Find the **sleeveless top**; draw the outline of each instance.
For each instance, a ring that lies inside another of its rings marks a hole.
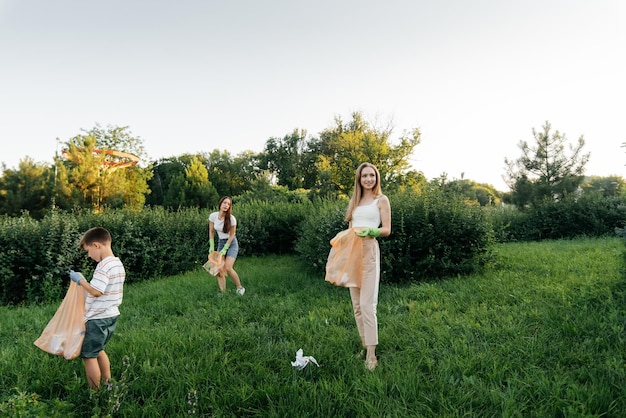
[[[352,214],[352,227],[363,227],[378,228],[381,224],[381,220],[380,211],[377,205],[380,197],[375,199],[372,203],[356,207]]]

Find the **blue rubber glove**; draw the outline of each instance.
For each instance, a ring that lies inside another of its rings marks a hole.
[[[210,245],[209,252],[210,253],[214,252],[214,240],[212,237],[209,241]]]
[[[77,285],[83,278],[84,280],[84,276],[80,273],[73,270],[70,270],[69,275],[71,280],[75,282]]]
[[[224,246],[220,252],[221,255],[224,256],[225,256],[230,245],[228,242],[224,245]]]
[[[380,236],[381,232],[381,228],[373,228],[365,227],[361,229],[361,231],[356,233],[356,235],[360,237],[364,237],[368,236],[376,238],[376,237]]]

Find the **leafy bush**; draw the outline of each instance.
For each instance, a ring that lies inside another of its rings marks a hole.
[[[397,282],[468,274],[480,271],[490,259],[493,241],[491,225],[484,211],[478,206],[468,205],[454,196],[447,195],[438,190],[433,190],[420,196],[410,195],[397,196],[394,200],[392,224],[392,231],[393,240],[383,241],[380,249],[389,255],[383,262],[384,269],[390,276],[387,280]]]
[[[3,226],[0,230],[0,302],[5,303],[17,303],[26,299],[33,302],[46,302],[58,299],[65,293],[62,284],[79,252],[75,244],[79,236],[76,229],[77,225],[73,218],[55,212],[38,221],[26,216],[19,218],[3,218]]]
[[[178,274],[190,270],[205,262],[208,251],[208,218],[210,211],[190,208],[172,211],[158,207],[137,212],[122,210],[96,214],[88,211],[71,213],[55,212],[38,221],[26,216],[19,218],[3,218],[0,227],[0,304],[35,303],[58,300],[65,294],[68,283],[68,272],[71,268],[82,271],[87,278],[92,274],[95,264],[77,245],[84,231],[98,225],[109,230],[113,238],[113,252],[123,261],[127,274],[126,281],[130,283]],[[237,206],[235,212],[238,220],[237,237],[240,242],[242,255],[255,255],[292,253],[298,233],[298,225],[313,208],[311,202],[275,203],[256,201]]]
[[[252,201],[239,205],[235,199],[233,210],[238,221],[237,235],[242,255],[284,254],[293,253],[295,243],[298,237],[298,226],[312,209],[314,205],[308,201],[303,201],[290,203],[283,201],[274,202],[262,201]]]
[[[56,211],[39,221],[26,216],[19,218],[3,218],[0,227],[0,302],[4,304],[31,303],[59,300],[66,291],[68,282],[68,271],[73,268],[83,271],[86,276],[90,276],[96,264],[77,246],[82,233],[91,227],[102,226],[111,232],[113,239],[113,251],[124,263],[127,273],[127,282],[134,282],[162,276],[174,275],[191,269],[206,257],[208,250],[206,227],[208,212],[195,209],[189,209],[173,212],[158,208],[139,212],[113,211],[97,214],[86,212],[65,213]]]
[[[28,394],[23,392],[19,392],[11,396],[5,401],[0,404],[0,415],[6,417],[49,417],[47,418],[73,416],[72,412],[75,407],[70,403],[56,399],[49,401],[42,400],[40,396],[34,393]]]
[[[349,224],[344,220],[345,214],[345,210],[348,203],[344,200],[327,200],[318,201],[300,224],[298,231],[298,238],[295,244],[295,251],[307,266],[319,273],[325,271],[325,267],[330,247],[329,241],[339,232],[347,228]]]
[[[208,246],[206,227],[208,216],[206,211],[193,208],[188,208],[172,211],[159,207],[136,212],[122,210],[106,212],[102,214],[85,213],[78,215],[79,234],[94,226],[101,226],[109,230],[113,236],[113,251],[123,262],[127,271],[127,280],[131,282],[140,281],[156,277],[172,275],[189,270],[206,257]],[[96,265],[91,261],[91,266],[87,268],[88,272]],[[83,261],[88,259],[84,252],[81,256]],[[79,259],[76,263],[81,264]]]
[[[397,194],[390,197],[392,209],[392,236],[379,239],[381,250],[381,271],[386,281],[398,283],[429,278],[434,278],[471,273],[479,270],[489,260],[492,241],[491,226],[481,207],[465,205],[461,200],[435,190],[423,195],[407,194]],[[337,233],[348,227],[343,219],[346,203],[329,202],[317,208],[301,225],[301,236],[296,245],[296,250],[307,264],[320,273],[324,271],[326,260],[330,249],[329,240]]]
[[[0,304],[36,303],[60,300],[69,285],[67,273],[70,268],[82,270],[86,276],[90,276],[95,265],[77,245],[82,233],[93,226],[103,226],[112,233],[114,253],[121,258],[126,268],[128,283],[178,274],[196,268],[203,263],[208,252],[208,209],[185,209],[171,211],[158,207],[135,212],[120,210],[96,214],[89,212],[53,212],[39,221],[25,215],[19,218],[0,217]],[[400,282],[472,273],[483,267],[490,259],[490,247],[494,238],[501,242],[567,238],[613,234],[614,229],[626,226],[625,203],[623,198],[588,198],[545,203],[525,211],[506,208],[483,208],[465,204],[457,195],[442,188],[433,187],[423,194],[400,193],[390,196],[392,207],[392,236],[379,240],[382,254],[381,270],[387,281]],[[238,220],[237,235],[242,255],[288,254],[295,251],[306,264],[317,272],[323,274],[330,246],[328,241],[349,225],[343,219],[347,201],[330,199],[310,201],[298,198],[277,201],[255,200],[248,197],[240,205],[235,197],[234,213]]]
[[[535,241],[547,239],[569,239],[579,237],[591,237],[612,235],[615,228],[623,227],[626,223],[626,201],[620,197],[597,198],[584,196],[576,199],[571,198],[560,201],[546,201],[522,211],[512,208],[505,209],[495,208],[490,210],[490,214],[494,227],[495,235],[499,242],[518,241]]]

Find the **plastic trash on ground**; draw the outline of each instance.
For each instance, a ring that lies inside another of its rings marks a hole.
[[[303,356],[303,351],[304,350],[300,349],[296,352],[296,357],[295,361],[291,362],[292,366],[293,366],[301,370],[305,368],[310,361],[319,367],[319,365],[315,358],[311,356]]]

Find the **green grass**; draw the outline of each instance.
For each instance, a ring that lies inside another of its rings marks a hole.
[[[200,269],[183,275],[127,287],[118,328],[107,349],[121,399],[118,415],[130,417],[188,416],[347,417],[626,417],[626,307],[625,286],[620,273],[624,244],[620,238],[498,245],[496,262],[482,275],[404,286],[392,286],[382,282],[379,301],[379,368],[373,372],[365,371],[347,290],[325,283],[323,277],[307,274],[294,257],[240,258],[236,266],[247,292],[242,298],[234,293],[234,285],[228,281],[228,293],[220,296],[215,279]],[[43,352],[32,345],[56,310],[56,306],[1,308],[0,397],[5,407],[10,402],[47,409],[47,415],[72,416],[107,415],[106,392],[90,400],[81,360],[66,361]],[[319,361],[321,367],[311,365],[298,372],[290,364],[299,348]]]

